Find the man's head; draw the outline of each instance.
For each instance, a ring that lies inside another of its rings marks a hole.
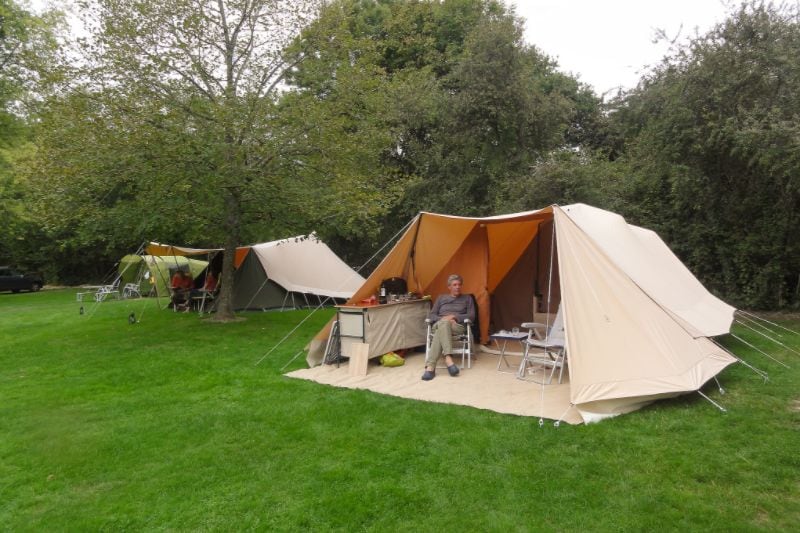
[[[463,280],[461,276],[457,274],[451,274],[448,278],[447,283],[448,289],[451,296],[459,296],[461,293],[463,282]]]

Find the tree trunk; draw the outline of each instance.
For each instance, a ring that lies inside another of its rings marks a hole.
[[[234,262],[237,246],[239,246],[241,217],[239,191],[234,187],[227,187],[225,191],[225,214],[224,224],[226,237],[225,241],[219,300],[213,320],[222,321],[233,320],[235,316],[233,305],[234,273]]]

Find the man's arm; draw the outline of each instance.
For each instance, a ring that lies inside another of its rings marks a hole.
[[[458,324],[463,324],[467,318],[474,323],[476,314],[475,309],[473,297],[469,295],[463,295],[459,297],[466,300],[464,313],[460,313],[454,316]]]
[[[477,314],[475,304],[475,300],[472,295],[467,295],[468,300],[467,309],[467,317],[470,321],[474,323],[476,319]]]
[[[428,317],[432,322],[437,322],[441,317],[439,313],[444,298],[440,295],[435,301],[431,310]]]

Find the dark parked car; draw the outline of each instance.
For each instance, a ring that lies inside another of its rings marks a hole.
[[[22,290],[37,291],[43,287],[44,283],[41,276],[32,274],[22,274],[7,266],[0,266],[0,291],[7,291],[18,292]]]

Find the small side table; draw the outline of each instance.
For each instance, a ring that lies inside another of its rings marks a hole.
[[[494,341],[501,349],[499,360],[498,358],[497,370],[502,372],[501,367],[501,362],[505,363],[507,368],[511,368],[511,366],[508,362],[505,354],[508,341],[518,341],[522,347],[524,342],[528,337],[528,331],[515,333],[508,331],[499,331],[501,332],[494,333],[490,335],[490,339]]]

